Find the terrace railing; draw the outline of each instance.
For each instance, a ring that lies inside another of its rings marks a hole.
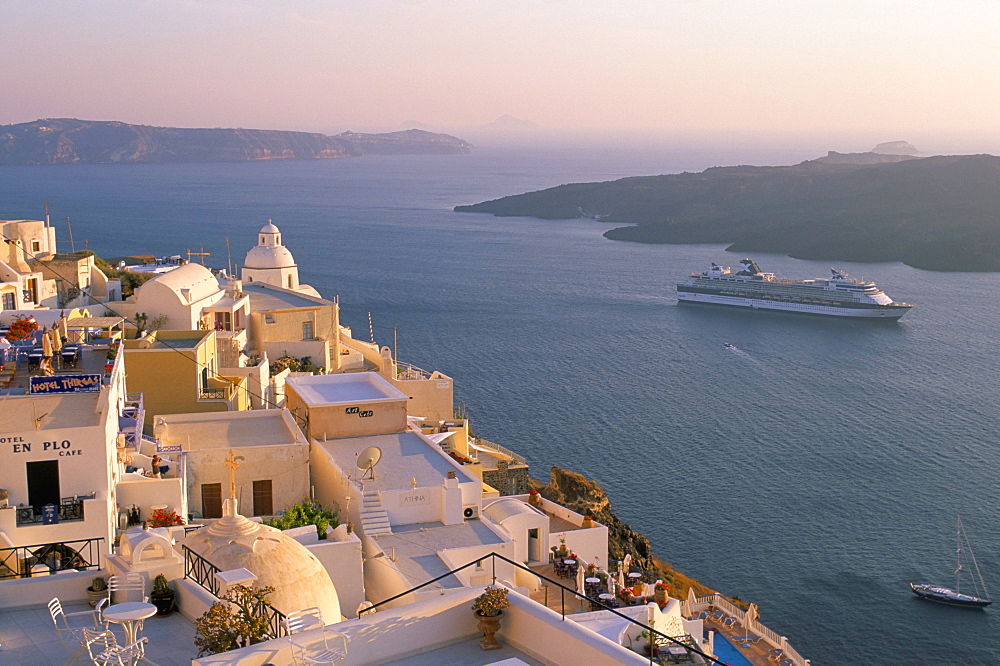
[[[88,498],[76,497],[72,498],[64,498],[57,507],[58,511],[59,522],[80,521],[84,520],[84,504],[83,500]],[[44,523],[42,510],[33,506],[17,506],[16,511],[16,525],[20,526]]]
[[[698,654],[708,663],[724,666],[723,662],[701,650],[689,635],[675,637],[664,634],[634,619],[599,600],[588,597],[556,581],[543,576],[523,565],[497,553],[490,553],[485,556],[425,582],[406,591],[388,598],[369,607],[359,610],[358,617],[362,617],[365,613],[375,612],[382,606],[405,597],[420,589],[471,567],[481,567],[486,560],[492,560],[492,582],[496,585],[496,560],[498,559],[541,579],[550,585],[560,589],[562,602],[562,617],[565,622],[566,616],[566,598],[568,592],[571,600],[575,597],[584,600],[590,604],[590,609],[605,610],[649,633],[656,645],[677,646],[683,647],[691,653]],[[649,652],[650,664],[654,663],[652,651]]]
[[[40,574],[47,575],[60,571],[96,569],[100,567],[100,544],[104,538],[88,539],[5,548],[0,548],[0,579],[15,578],[25,578]]]
[[[220,568],[186,546],[182,546],[185,560],[185,577],[196,583],[215,597],[220,599],[220,583],[215,574],[222,572]],[[284,621],[286,616],[278,610],[268,604],[261,603],[254,606],[251,611],[255,616],[266,615],[269,629],[268,634],[271,638],[276,638],[287,634]]]
[[[220,573],[221,569],[186,546],[182,546],[185,562],[185,577],[196,583],[215,597],[219,597],[220,584],[215,574]]]

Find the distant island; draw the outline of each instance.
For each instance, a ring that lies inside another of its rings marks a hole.
[[[609,182],[571,184],[455,208],[459,212],[490,213],[500,217],[523,216],[554,220],[587,217],[619,226],[604,233],[608,239],[649,243],[727,243],[729,251],[783,253],[797,258],[865,262],[900,261],[917,268],[946,271],[1000,271],[1000,158],[989,155],[915,157],[908,143],[895,141],[869,153],[835,154],[791,166],[771,167],[741,166],[711,168],[699,173],[626,178]]]
[[[472,144],[453,136],[415,129],[379,134],[347,132],[332,136],[316,133],[277,130],[182,128],[158,127],[111,121],[94,121],[61,118],[42,120],[0,127],[0,165],[20,165],[96,163],[206,162],[341,158],[375,154],[463,154],[471,152]]]

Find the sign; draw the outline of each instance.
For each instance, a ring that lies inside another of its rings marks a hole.
[[[59,524],[59,516],[58,507],[54,504],[49,503],[42,508],[42,521],[43,525]]]
[[[398,497],[400,507],[426,505],[430,503],[429,497],[426,491],[416,491],[412,492],[401,493]]]
[[[29,378],[29,394],[58,394],[88,392],[98,392],[101,387],[102,374],[79,374],[78,375],[38,376]]]

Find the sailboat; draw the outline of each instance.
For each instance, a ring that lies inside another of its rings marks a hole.
[[[918,584],[910,583],[910,587],[917,596],[932,601],[954,605],[982,608],[988,606],[992,603],[961,520],[959,515],[956,541],[957,565],[955,571],[955,589],[929,584]],[[971,564],[971,572],[975,595],[960,592],[962,576],[965,569],[963,562],[963,554],[965,550],[968,554],[968,559]]]

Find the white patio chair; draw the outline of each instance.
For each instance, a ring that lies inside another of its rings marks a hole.
[[[286,615],[284,623],[289,635],[301,633],[312,629],[321,628],[325,626],[320,609],[316,607],[312,607],[302,610],[293,612]]]
[[[84,629],[103,629],[100,623],[100,616],[97,611],[93,610],[65,613],[58,598],[53,598],[48,604],[50,615],[59,640],[72,655],[67,663],[73,663],[82,656],[86,646],[84,635]],[[74,621],[86,619],[88,625],[80,624],[73,626]]]
[[[335,664],[347,655],[347,639],[343,634],[324,628],[312,632],[298,633],[288,638],[291,648],[293,660],[296,665]]]
[[[120,603],[130,601],[141,601],[145,603],[149,603],[149,597],[145,594],[146,586],[145,578],[141,574],[135,573],[130,573],[111,576],[108,582],[109,593],[112,599],[113,603]]]
[[[86,648],[92,662],[99,666],[135,666],[143,656],[143,645],[148,639],[144,637],[127,646],[120,646],[112,632],[107,630],[94,630],[84,627],[83,632]]]

